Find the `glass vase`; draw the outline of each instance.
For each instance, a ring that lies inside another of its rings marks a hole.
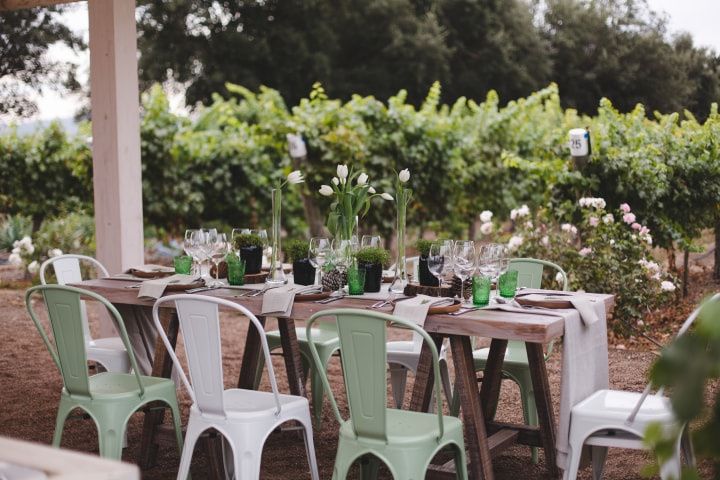
[[[285,275],[281,259],[281,216],[282,190],[278,188],[271,190],[272,210],[272,241],[271,246],[272,250],[270,268],[266,281],[267,284],[276,285],[288,283]]]
[[[397,224],[396,228],[397,242],[397,253],[395,273],[393,281],[389,288],[389,292],[396,294],[403,294],[408,282],[407,278],[406,265],[405,240],[406,216],[406,202],[397,199]]]

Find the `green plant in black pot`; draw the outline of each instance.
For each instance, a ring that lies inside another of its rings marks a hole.
[[[435,287],[439,286],[439,281],[429,270],[427,261],[431,246],[434,243],[430,240],[420,239],[416,242],[415,246],[418,252],[419,258],[418,271],[419,269],[419,285]]]
[[[291,240],[284,243],[284,248],[287,259],[293,266],[294,283],[301,285],[311,285],[315,283],[316,270],[311,264],[308,258],[309,242],[304,240]]]
[[[246,263],[245,274],[256,274],[260,272],[262,264],[263,250],[263,241],[258,235],[250,234],[239,234],[234,239],[234,248],[239,251],[240,256]]]
[[[364,292],[379,292],[381,288],[383,267],[388,265],[390,257],[389,251],[378,247],[368,247],[360,250],[355,256],[359,267],[366,269],[365,284]]]

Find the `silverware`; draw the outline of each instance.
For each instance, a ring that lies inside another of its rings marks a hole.
[[[123,288],[132,289],[138,289],[140,288],[142,284],[140,283],[136,283],[138,284],[128,285]]]
[[[213,290],[219,288],[217,287],[209,287],[205,286],[207,287],[200,287],[186,290],[185,293],[191,294],[192,293],[198,293],[204,291]]]
[[[327,304],[344,298],[347,295],[339,295],[337,296],[331,297],[321,300],[315,301],[315,303],[322,304]]]
[[[450,313],[449,315],[453,316],[457,316],[482,309],[484,307],[471,307],[469,308],[465,308],[465,309]]]

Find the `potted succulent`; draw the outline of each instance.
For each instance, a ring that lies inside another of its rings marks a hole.
[[[419,257],[418,269],[419,273],[419,281],[420,285],[424,286],[439,287],[439,281],[429,270],[427,261],[431,246],[433,242],[425,239],[419,239],[415,244]]]
[[[287,261],[291,262],[293,266],[294,283],[301,285],[311,285],[315,282],[316,271],[310,262],[308,258],[309,242],[304,240],[291,240],[285,243],[285,253],[287,257]]]
[[[381,287],[383,268],[388,265],[390,257],[389,251],[379,247],[369,247],[361,249],[354,255],[358,263],[358,267],[366,270],[365,283],[364,292],[379,292]]]
[[[246,263],[245,274],[255,274],[260,273],[262,264],[263,250],[263,241],[258,235],[250,234],[240,234],[235,237],[234,242],[234,248],[238,251],[240,256]]]

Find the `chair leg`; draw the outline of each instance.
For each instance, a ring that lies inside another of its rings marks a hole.
[[[303,433],[306,452],[312,480],[318,480],[320,479],[319,475],[312,431],[312,423],[308,411],[308,416],[306,420],[301,420],[300,422],[303,427]]]
[[[262,450],[262,445],[259,445],[259,449],[255,451],[235,452],[234,460],[235,472],[235,479],[249,480],[260,479],[260,474]],[[250,446],[247,445],[243,445],[246,449]]]
[[[377,479],[380,465],[380,460],[376,457],[372,455],[368,455],[360,459],[360,478],[363,480],[373,480]]]
[[[458,388],[458,380],[456,376],[455,384],[453,391],[453,395],[452,400],[450,404],[450,415],[458,417],[460,412],[461,401]]]
[[[464,449],[456,445],[452,445],[455,451],[455,461],[456,475],[456,479],[461,480],[468,480],[467,463],[466,455]]]
[[[59,447],[61,443],[62,436],[65,422],[69,413],[72,411],[73,407],[71,406],[65,405],[63,401],[60,402],[56,419],[56,424],[52,444],[55,447]]]
[[[582,443],[576,445],[570,444],[569,456],[567,460],[567,468],[564,472],[563,476],[563,480],[576,480],[578,472],[582,454]]]
[[[448,406],[452,405],[453,399],[453,391],[451,385],[448,367],[446,359],[440,359],[439,364],[441,381],[444,392]]]
[[[593,480],[600,480],[603,472],[604,466],[608,451],[608,447],[592,446],[591,449]]]
[[[202,431],[199,431],[194,428],[192,422],[190,422],[187,429],[178,472],[177,480],[184,480],[190,477],[190,467],[195,446]]]
[[[179,407],[175,399],[171,399],[168,403],[170,407],[173,419],[174,429],[175,431],[179,454],[182,455],[183,445],[183,441],[181,419],[180,414]]]
[[[395,402],[396,408],[401,409],[403,404],[407,379],[407,368],[398,364],[390,364],[391,383],[393,396]]]
[[[538,426],[538,418],[537,411],[534,399],[534,393],[532,389],[532,384],[528,374],[527,383],[520,381],[516,382],[519,386],[525,424],[531,426]],[[537,464],[539,460],[538,457],[538,447],[530,447],[531,451],[531,459],[533,464]]]
[[[107,459],[121,460],[122,454],[122,441],[125,429],[124,423],[111,424],[106,418],[103,425],[98,425],[98,435],[100,456]]]

